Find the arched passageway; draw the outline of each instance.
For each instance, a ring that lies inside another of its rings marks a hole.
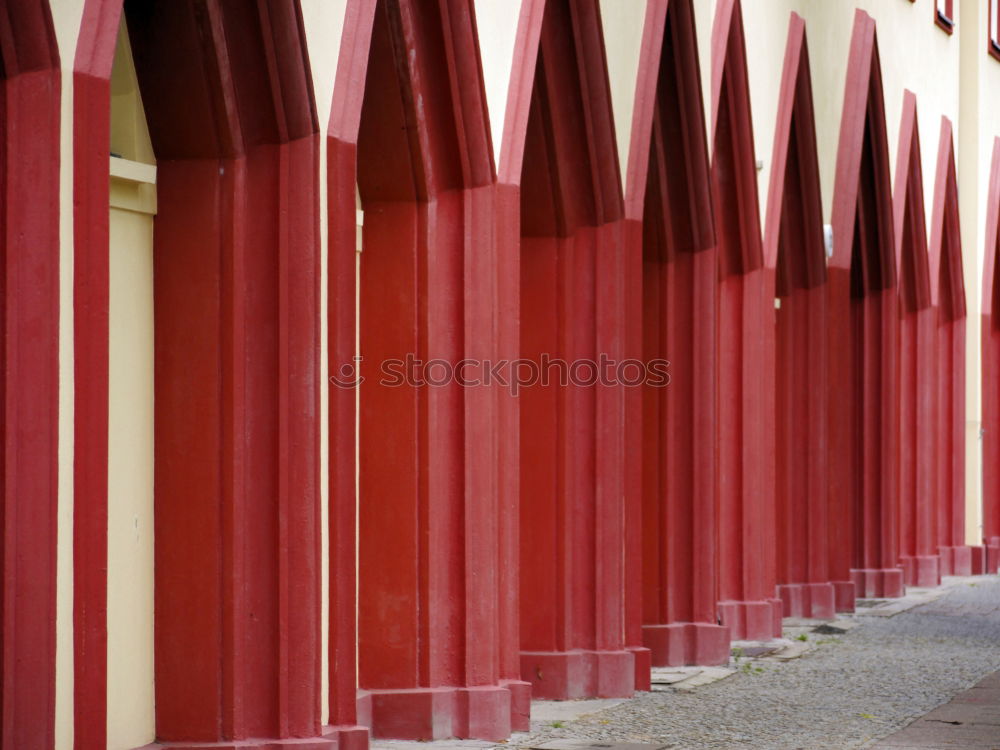
[[[905,585],[931,587],[940,584],[940,559],[937,552],[936,444],[936,317],[931,298],[931,280],[928,263],[922,168],[915,95],[905,91],[895,183],[895,255],[899,278],[899,488],[899,550]]]
[[[725,663],[729,657],[729,629],[717,623],[717,512],[715,502],[715,462],[717,353],[715,348],[718,275],[716,240],[693,8],[687,0],[649,3],[632,135],[626,203],[629,260],[628,295],[630,330],[641,331],[641,340],[630,340],[630,350],[648,362],[671,360],[669,387],[648,383],[628,394],[630,466],[639,465],[641,505],[641,608],[642,642],[650,651],[653,666]]]
[[[832,575],[838,611],[853,610],[855,597],[895,597],[903,594],[902,570],[898,568],[897,401],[896,397],[898,320],[889,166],[880,64],[874,19],[860,9],[856,13],[849,57],[833,199],[833,254],[828,264],[829,396],[829,483]]]
[[[790,22],[780,91],[766,219],[764,257],[775,298],[774,387],[776,479],[775,494],[777,527],[776,574],[784,616],[829,618],[834,616],[834,592],[829,573],[829,516],[826,490],[828,479],[827,448],[827,360],[826,265],[823,220],[809,56],[804,19],[793,13]]]

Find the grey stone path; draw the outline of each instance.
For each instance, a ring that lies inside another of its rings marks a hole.
[[[858,608],[858,626],[842,634],[814,634],[799,626],[785,636],[804,633],[814,648],[796,660],[741,659],[731,677],[691,690],[646,693],[574,719],[547,719],[533,722],[533,733],[515,735],[504,747],[534,747],[560,739],[592,740],[601,743],[650,743],[673,748],[837,749],[866,747],[900,729],[1000,668],[1000,579],[995,576],[948,581],[946,590],[920,593],[906,605],[892,604]],[[565,704],[565,716],[573,715],[570,704]]]

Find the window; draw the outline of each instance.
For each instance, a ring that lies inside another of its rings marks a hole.
[[[935,19],[937,25],[950,34],[953,33],[955,24],[954,17],[954,0],[936,0]]]
[[[988,44],[989,53],[1000,61],[1000,0],[989,0],[988,35],[989,35]]]

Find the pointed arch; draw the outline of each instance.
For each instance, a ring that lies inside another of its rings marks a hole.
[[[853,609],[854,587],[858,596],[899,596],[902,592],[902,571],[898,569],[896,447],[898,443],[895,390],[897,359],[898,315],[888,151],[880,63],[874,19],[860,9],[856,12],[848,63],[833,198],[833,253],[828,265],[829,363],[829,450],[831,525],[831,571],[837,593],[837,609]]]
[[[906,585],[933,587],[940,583],[940,559],[937,553],[937,525],[935,475],[935,381],[936,337],[935,314],[931,304],[931,278],[929,274],[920,145],[915,94],[907,90],[904,94],[897,162],[894,205],[895,213],[894,227],[896,267],[899,271],[900,328],[899,335],[899,550]]]
[[[0,414],[3,468],[0,472],[0,740],[0,747],[46,750],[54,744],[56,657],[56,575],[58,432],[60,268],[59,223],[60,63],[48,1],[16,2],[4,0],[0,5],[5,31],[0,37],[0,175],[0,299],[0,334],[4,343],[0,372],[4,399]]]
[[[982,311],[982,380],[983,458],[983,524],[984,542],[987,547],[986,573],[996,573],[1000,567],[1000,257],[1000,162],[1000,137],[994,140],[987,204],[986,229],[986,245],[984,253]]]
[[[502,273],[517,281],[511,296],[520,312],[519,356],[544,369],[545,382],[522,390],[518,400],[520,483],[520,599],[522,603],[520,620],[521,672],[538,698],[632,695],[635,680],[634,659],[624,643],[623,391],[617,384],[559,385],[559,365],[550,366],[542,355],[571,362],[605,357],[620,362],[624,351],[624,301],[622,239],[623,201],[599,5],[596,1],[547,0],[522,4],[504,132],[500,180],[506,199],[499,210]]]
[[[824,491],[828,480],[826,446],[826,269],[822,210],[810,66],[805,22],[799,15],[791,13],[779,98],[765,226],[764,260],[768,273],[767,283],[777,301],[774,351],[776,374],[772,393],[777,423],[775,431],[776,451],[777,580],[785,617],[833,617],[834,593],[829,575],[828,512]]]
[[[633,593],[633,612],[641,607],[642,638],[654,665],[715,664],[728,660],[730,631],[717,620],[717,515],[712,496],[715,479],[715,427],[717,258],[710,174],[693,5],[689,0],[662,0],[648,3],[639,68],[627,180],[626,217],[629,356],[647,362],[673,360],[687,364],[671,370],[669,389],[647,384],[626,394],[628,475],[640,478],[628,491],[637,535],[628,547],[641,546],[641,561],[632,561],[633,570],[641,570],[641,598]]]
[[[729,626],[735,639],[765,640],[780,635],[782,606],[776,596],[774,474],[769,466],[774,454],[773,412],[766,408],[765,384],[772,382],[774,360],[759,343],[762,336],[770,336],[774,326],[773,292],[768,292],[764,268],[745,43],[740,0],[722,0],[717,7],[712,41],[713,63],[712,179],[719,258],[718,402],[729,406],[718,411],[718,481],[716,492],[719,520],[719,607],[722,623]]]
[[[930,242],[929,273],[931,280],[931,301],[936,312],[936,375],[937,421],[935,453],[935,492],[937,523],[936,549],[941,557],[941,575],[972,575],[975,568],[981,569],[984,549],[966,544],[965,442],[966,304],[964,284],[958,192],[952,122],[946,117],[942,117],[938,151]]]
[[[330,372],[345,374],[355,365],[355,334],[360,337],[360,391],[330,386],[331,478],[331,721],[348,737],[361,722],[381,736],[414,739],[458,736],[500,740],[528,720],[528,686],[502,675],[505,606],[502,587],[510,562],[505,555],[505,511],[501,506],[499,401],[495,388],[461,388],[459,383],[428,389],[411,380],[393,388],[381,381],[380,364],[397,358],[450,363],[496,360],[498,307],[493,219],[496,189],[472,1],[352,0],[348,7],[330,119],[328,154],[330,227]],[[359,495],[355,495],[355,396],[359,398]],[[356,234],[358,209],[365,211],[360,248]],[[355,575],[358,581],[357,626],[355,622]]]
[[[318,284],[317,125],[298,3],[259,2],[231,6],[208,0],[166,4],[133,0],[87,0],[74,69],[75,318],[76,387],[75,530],[76,743],[103,747],[106,729],[106,577],[107,551],[108,309],[110,73],[122,13],[133,41],[136,70],[158,166],[154,231],[155,405],[155,572],[156,734],[160,741],[220,741],[260,736],[263,744],[291,737],[319,737],[319,515],[318,408]]]

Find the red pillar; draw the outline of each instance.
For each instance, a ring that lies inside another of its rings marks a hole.
[[[54,743],[56,622],[56,555],[58,442],[59,308],[59,180],[60,66],[47,2],[30,3],[2,2],[0,8],[9,29],[0,42],[3,63],[0,67],[0,155],[0,256],[3,268],[0,319],[3,337],[2,370],[3,405],[0,409],[3,469],[0,473],[0,719],[0,747],[48,750]]]
[[[833,255],[828,266],[829,364],[829,449],[831,536],[831,571],[839,610],[853,609],[854,587],[859,597],[891,597],[903,594],[902,570],[898,568],[896,371],[898,324],[891,200],[880,65],[873,18],[861,10],[856,12],[848,65],[833,200]]]
[[[453,736],[501,740],[528,716],[528,685],[501,681],[502,618],[501,571],[509,566],[500,498],[498,426],[501,402],[494,387],[478,383],[487,373],[473,363],[495,359],[498,308],[494,230],[496,196],[471,1],[447,0],[437,3],[361,0],[349,4],[330,126],[331,277],[331,373],[343,373],[354,364],[355,185],[365,211],[360,293],[360,495],[356,497],[352,475],[332,477],[332,538],[339,539],[358,529],[358,685],[351,670],[352,561],[338,554],[330,574],[337,588],[331,619],[335,641],[331,698],[335,722],[369,724],[375,736],[434,740]],[[331,393],[331,463],[348,470],[353,460],[354,390],[334,387]],[[362,688],[357,709],[349,705],[356,687]]]
[[[936,311],[936,352],[937,422],[935,454],[937,533],[936,544],[941,560],[941,575],[969,575],[984,570],[985,547],[966,545],[965,442],[966,306],[956,170],[951,121],[943,116],[938,152],[930,242],[931,297]]]
[[[777,580],[785,617],[832,618],[835,610],[834,589],[829,576],[827,433],[826,268],[822,209],[808,49],[803,18],[793,13],[790,20],[780,92],[765,226],[764,251],[769,297],[775,297],[776,337],[772,350],[777,372],[770,395],[774,399],[776,452]]]
[[[985,573],[996,573],[1000,567],[1000,281],[1000,263],[997,256],[1000,252],[1000,138],[994,140],[989,188],[987,200],[986,243],[984,258],[981,334],[982,350],[983,490],[983,529],[986,558]]]
[[[729,660],[729,628],[717,623],[717,520],[715,504],[715,432],[717,253],[693,8],[689,0],[656,1],[648,3],[634,114],[625,206],[629,257],[628,294],[630,330],[641,325],[642,338],[629,344],[651,372],[655,361],[671,361],[668,388],[654,379],[628,395],[631,465],[641,469],[641,574],[642,638],[655,666],[724,663]]]
[[[901,123],[895,187],[895,254],[899,277],[900,324],[898,389],[899,397],[899,545],[905,585],[931,587],[940,585],[940,558],[937,552],[936,437],[938,433],[936,376],[937,316],[932,304],[927,250],[922,171],[915,95],[905,90]]]
[[[250,746],[334,746],[320,735],[320,635],[318,405],[318,281],[317,131],[298,5],[222,7],[212,0],[180,4],[130,4],[127,19],[153,146],[158,158],[158,212],[154,233],[156,413],[156,558],[155,581],[156,717],[159,746],[240,741]],[[107,279],[108,83],[121,9],[120,3],[94,1],[85,6],[76,73],[76,192],[81,197],[77,226],[77,354],[98,365],[77,375],[77,404],[84,393],[107,398]],[[103,602],[106,520],[77,527],[78,662],[77,685],[92,693],[77,703],[77,742],[101,743],[104,722],[104,668],[87,646],[106,637]],[[99,520],[106,511],[106,415],[76,426],[90,426],[100,448],[77,460],[78,507],[91,508]],[[247,42],[233,48],[225,40],[236,38]]]
[[[620,362],[624,352],[624,269],[622,200],[598,3],[548,0],[523,3],[507,110],[500,182],[520,191],[520,352],[526,372],[534,367],[540,379],[520,392],[520,610],[521,674],[538,698],[560,698],[631,696],[635,685],[634,656],[625,648],[625,525],[623,431],[624,397],[611,368],[600,364]]]
[[[775,556],[774,414],[768,410],[765,393],[774,379],[774,360],[768,346],[774,327],[773,289],[768,288],[761,243],[756,167],[740,0],[723,0],[717,7],[713,39],[713,150],[712,177],[719,251],[718,394],[719,607],[721,619],[736,639],[764,640],[781,635],[782,604],[776,595]]]

